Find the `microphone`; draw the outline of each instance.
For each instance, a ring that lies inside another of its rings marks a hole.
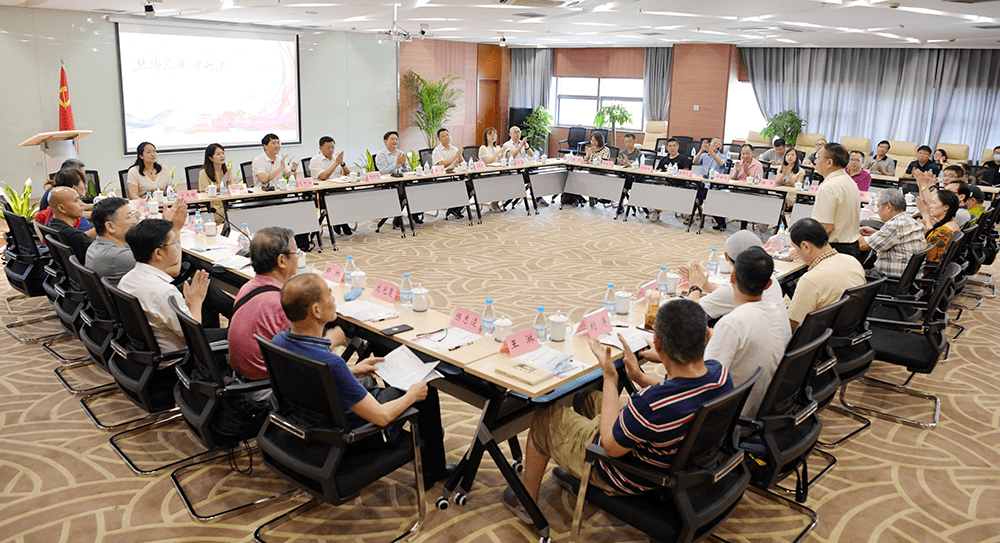
[[[234,223],[226,216],[225,219],[226,223],[231,227],[231,229],[235,228],[235,230],[242,233],[242,226],[238,226]],[[249,256],[249,248],[244,248],[236,252],[237,256],[241,256],[245,257]]]

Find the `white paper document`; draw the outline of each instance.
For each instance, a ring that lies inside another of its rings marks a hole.
[[[386,355],[384,361],[379,363],[375,373],[389,385],[406,391],[412,384],[424,381],[429,381],[443,376],[434,369],[439,362],[423,363],[407,346],[400,346]]]
[[[239,270],[250,267],[251,261],[249,258],[236,255],[231,255],[214,261],[214,264],[235,270]]]
[[[443,330],[418,337],[415,342],[426,348],[437,351],[443,351],[452,350],[470,344],[483,336],[453,326],[449,326]]]
[[[337,309],[338,313],[356,320],[361,321],[377,322],[398,316],[398,312],[392,309],[381,306],[370,302],[359,300],[353,300],[342,304],[338,304]]]
[[[572,354],[561,352],[543,345],[535,350],[520,356],[514,359],[551,371],[554,374],[559,375],[565,371],[572,361]]]
[[[631,350],[634,352],[647,347],[646,340],[653,341],[654,333],[632,327],[626,328],[616,328],[608,336],[601,340],[601,344],[612,346],[624,350],[617,336],[620,333],[625,340]]]

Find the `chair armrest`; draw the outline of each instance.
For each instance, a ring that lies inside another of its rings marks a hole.
[[[915,330],[923,330],[924,326],[922,322],[917,322],[899,321],[888,319],[884,319],[872,317],[867,318],[867,323],[874,325],[887,328]]]
[[[382,432],[386,427],[379,426],[372,423],[367,423],[359,427],[353,429],[343,436],[346,443],[353,443],[362,439]],[[415,424],[419,412],[417,408],[411,406],[389,424],[400,423],[408,421]]]
[[[612,465],[618,468],[638,476],[667,488],[672,488],[676,483],[676,478],[671,474],[662,469],[656,468],[648,464],[642,464],[629,459],[629,455],[621,457],[612,457],[608,455],[604,448],[596,444],[592,444],[587,447],[585,461],[589,463],[599,460]]]
[[[908,307],[921,309],[927,307],[927,302],[918,300],[907,300],[889,297],[883,298],[877,295],[876,300],[880,305],[902,307]]]
[[[239,383],[219,389],[218,390],[218,395],[220,396],[237,395],[242,393],[260,391],[270,389],[272,385],[268,379],[264,379],[254,381]]]
[[[568,143],[569,140],[567,139],[563,139],[558,141],[558,145],[560,146],[565,143]]]
[[[871,339],[873,333],[869,330],[865,330],[864,332],[847,337],[834,336],[829,339],[828,346],[833,347],[841,347],[857,345]]]
[[[210,343],[210,347],[213,353],[228,353],[229,349],[228,340],[218,340]]]
[[[339,428],[322,428],[302,427],[273,411],[268,414],[268,421],[285,431],[303,440],[317,440],[325,443],[338,444],[342,444],[344,432]]]

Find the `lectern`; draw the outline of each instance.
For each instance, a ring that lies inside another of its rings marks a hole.
[[[39,146],[43,156],[43,169],[46,176],[51,173],[58,172],[63,162],[70,158],[76,158],[78,154],[74,141],[92,133],[90,130],[70,130],[40,133],[19,144],[19,146]]]

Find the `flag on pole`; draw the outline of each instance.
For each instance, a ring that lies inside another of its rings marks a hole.
[[[59,131],[70,130],[75,130],[75,127],[69,93],[66,73],[64,67],[61,67],[60,85],[59,92]]]

